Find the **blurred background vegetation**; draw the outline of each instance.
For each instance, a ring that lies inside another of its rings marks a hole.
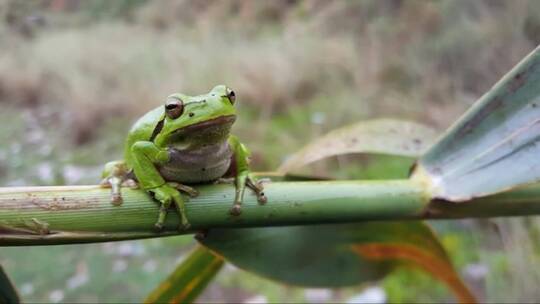
[[[237,1],[56,0],[30,1],[0,0],[0,186],[84,184],[97,183],[104,162],[122,157],[123,140],[133,120],[161,103],[168,94],[179,91],[189,94],[203,93],[223,82],[237,91],[240,117],[233,130],[254,151],[253,165],[256,170],[273,170],[289,155],[330,129],[369,118],[392,117],[418,121],[442,131],[518,61],[540,43],[540,1],[413,1],[388,0],[336,1],[319,0]],[[164,278],[195,244],[190,236],[104,244],[0,249],[0,261],[17,285],[25,302],[132,302],[141,300]],[[536,302],[540,297],[540,220],[533,218],[431,222],[462,275],[481,301]],[[227,266],[201,297],[199,301],[274,302],[304,301],[313,302],[378,300],[383,301],[453,301],[448,291],[425,274],[409,269],[400,270],[365,291],[366,285],[337,290],[286,287]],[[347,156],[314,165],[313,173],[341,178],[405,178],[411,159],[382,156]]]

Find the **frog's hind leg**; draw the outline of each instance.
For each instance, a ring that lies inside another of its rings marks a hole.
[[[167,184],[174,188],[187,194],[191,197],[196,197],[200,194],[199,193],[195,188],[182,184],[175,182],[167,182]]]
[[[102,173],[102,181],[100,182],[100,186],[106,188],[111,188],[111,203],[116,206],[121,205],[123,201],[121,193],[121,186],[129,187],[133,189],[138,188],[137,184],[134,180],[129,177],[129,171],[125,162],[123,161],[113,161],[106,164]]]
[[[158,188],[150,190],[155,199],[161,202],[158,218],[155,227],[159,230],[163,229],[167,213],[170,206],[173,202],[179,214],[181,222],[180,229],[183,230],[188,229],[190,226],[189,222],[186,216],[185,206],[185,202],[182,196],[182,194],[173,187],[171,188]]]

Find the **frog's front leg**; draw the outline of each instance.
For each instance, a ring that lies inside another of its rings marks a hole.
[[[121,194],[121,186],[127,186],[131,188],[137,188],[137,183],[133,180],[128,177],[128,169],[126,163],[123,161],[111,161],[106,164],[102,173],[102,181],[100,182],[100,186],[106,188],[111,188],[111,203],[116,206],[122,205],[123,200]]]
[[[164,224],[167,212],[171,204],[174,203],[179,213],[181,220],[181,228],[186,229],[190,226],[186,214],[184,201],[179,191],[165,181],[156,167],[156,165],[161,165],[169,162],[169,154],[166,150],[158,148],[153,142],[147,141],[138,141],[132,145],[131,150],[133,158],[133,170],[142,188],[153,195],[161,204],[158,219],[155,225],[158,229],[162,229]]]
[[[237,137],[231,135],[229,138],[229,143],[234,153],[236,168],[235,187],[236,185],[235,198],[234,202],[230,212],[233,215],[239,215],[241,212],[241,208],[246,187],[246,186],[253,190],[257,196],[257,199],[260,204],[264,204],[267,202],[267,198],[264,193],[262,184],[254,178],[249,169],[249,160],[250,152],[244,145],[240,143]]]

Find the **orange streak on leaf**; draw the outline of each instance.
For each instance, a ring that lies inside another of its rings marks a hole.
[[[352,250],[365,258],[373,260],[386,260],[390,259],[399,260],[404,260],[430,273],[435,277],[446,284],[453,292],[460,303],[476,303],[476,299],[457,274],[451,264],[444,259],[430,253],[421,248],[401,243],[387,244],[371,243],[362,245],[352,245]]]
[[[171,283],[169,281],[165,281],[161,283],[156,290],[152,292],[152,294],[143,302],[146,303],[156,303],[159,296],[167,292],[171,287]]]
[[[170,274],[168,278],[163,281],[147,298],[143,303],[189,303],[194,301],[199,294],[220,269],[225,262],[221,257],[217,256],[204,247],[199,246]]]
[[[172,301],[168,302],[172,304],[181,303],[185,303],[186,299],[190,297],[193,290],[201,284],[201,281],[205,279],[207,275],[213,272],[222,266],[224,262],[223,259],[216,259],[210,263],[204,270],[202,270],[199,276],[193,278],[193,280],[187,284],[183,290],[181,290],[179,294],[170,300]]]

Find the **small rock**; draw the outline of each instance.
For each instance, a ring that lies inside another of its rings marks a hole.
[[[20,287],[19,289],[21,294],[26,296],[34,293],[34,287],[32,283],[23,283]]]
[[[139,256],[143,255],[145,253],[145,249],[143,245],[139,242],[126,242],[118,245],[117,250],[117,255],[122,257]]]
[[[36,169],[38,177],[41,181],[45,183],[49,183],[53,181],[54,179],[54,171],[52,166],[50,162],[46,162],[39,164]]]
[[[311,115],[311,121],[313,124],[320,125],[324,123],[326,119],[326,117],[325,113],[321,112],[316,112]]]
[[[345,303],[352,304],[368,303],[379,304],[386,303],[387,297],[385,291],[381,287],[376,286],[370,287],[365,289],[360,293],[348,299]]]
[[[113,262],[112,271],[117,273],[120,272],[124,272],[128,267],[128,263],[126,260],[120,259],[118,259]]]
[[[464,271],[464,275],[469,278],[473,280],[481,280],[485,278],[489,272],[489,267],[483,264],[477,263],[475,264],[469,264],[465,267]]]
[[[85,285],[89,280],[89,277],[88,268],[86,264],[87,263],[81,262],[77,265],[77,269],[75,274],[67,280],[66,285],[67,289],[74,289],[81,286]]]
[[[142,269],[146,272],[150,273],[155,272],[155,271],[157,268],[157,264],[154,259],[149,259],[143,264]]]
[[[329,289],[307,289],[304,291],[304,295],[307,302],[312,303],[316,303],[327,302],[331,299],[332,295],[332,291]]]
[[[88,171],[81,167],[70,165],[66,165],[63,169],[63,176],[67,184],[74,184],[78,182],[81,179],[88,174]]]
[[[57,303],[61,302],[64,298],[64,292],[63,290],[57,289],[58,290],[54,290],[49,293],[49,300],[53,303]]]
[[[261,295],[258,295],[254,296],[245,300],[243,303],[250,304],[264,304],[268,303],[268,299],[265,296]]]

